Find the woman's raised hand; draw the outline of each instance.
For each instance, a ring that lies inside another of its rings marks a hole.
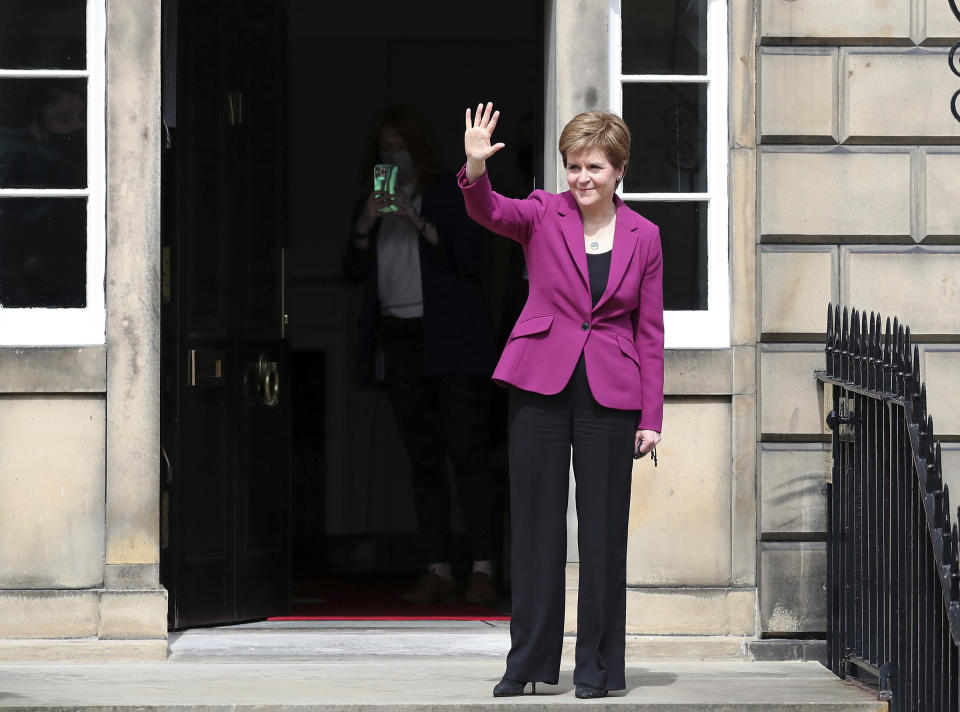
[[[485,170],[485,161],[505,146],[504,142],[491,145],[491,137],[499,118],[499,111],[493,111],[493,102],[488,102],[485,108],[482,103],[478,105],[475,116],[471,117],[471,109],[467,109],[465,115],[466,128],[464,138],[465,153],[467,158],[467,180],[471,183],[481,176]]]

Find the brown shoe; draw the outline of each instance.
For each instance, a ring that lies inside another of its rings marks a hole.
[[[475,571],[470,576],[468,587],[464,601],[465,605],[492,605],[496,603],[497,597],[496,590],[491,576],[485,572]]]
[[[452,578],[447,579],[433,573],[429,572],[422,575],[413,591],[402,595],[402,600],[411,603],[421,604],[444,603],[454,603],[456,596],[456,581]]]

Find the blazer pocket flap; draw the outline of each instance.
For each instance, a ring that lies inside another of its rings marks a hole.
[[[550,314],[530,318],[518,323],[510,334],[510,338],[530,335],[547,331],[550,327],[556,315]]]
[[[638,368],[640,365],[639,357],[633,342],[629,339],[620,334],[617,334],[618,343],[622,352],[637,364]]]

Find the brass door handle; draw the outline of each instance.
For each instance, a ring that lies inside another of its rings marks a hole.
[[[260,388],[263,403],[269,407],[275,407],[279,402],[279,388],[280,390],[278,363],[274,361],[267,361],[266,354],[261,354],[257,363],[257,372],[260,384]]]

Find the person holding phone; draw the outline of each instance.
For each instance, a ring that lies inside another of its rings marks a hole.
[[[375,125],[366,180],[374,180],[374,166],[395,166],[395,191],[390,190],[392,181],[379,181],[356,213],[342,268],[348,280],[366,285],[360,325],[359,369],[363,383],[385,387],[413,472],[413,491],[426,567],[415,588],[403,597],[410,602],[424,604],[455,601],[457,587],[450,566],[450,495],[447,472],[447,456],[453,464],[460,507],[474,562],[464,598],[465,604],[493,604],[497,598],[492,566],[496,495],[489,476],[487,438],[492,393],[489,378],[495,358],[491,320],[478,279],[480,228],[468,217],[453,173],[439,173],[424,117],[408,107],[388,109]]]
[[[500,113],[489,103],[467,111],[464,144],[467,161],[457,176],[469,215],[483,227],[517,241],[523,248],[529,275],[529,296],[503,350],[492,378],[509,389],[509,459],[512,536],[512,592],[511,645],[503,678],[492,691],[495,696],[522,695],[527,682],[558,683],[563,633],[568,481],[571,445],[576,486],[580,567],[574,680],[577,698],[598,698],[625,687],[626,551],[633,454],[646,455],[661,441],[664,343],[661,242],[658,227],[632,210],[616,194],[630,157],[630,132],[620,116],[595,110],[576,115],[563,129],[558,143],[569,189],[557,195],[538,189],[525,199],[509,199],[493,191],[485,163],[505,146],[491,141]]]

